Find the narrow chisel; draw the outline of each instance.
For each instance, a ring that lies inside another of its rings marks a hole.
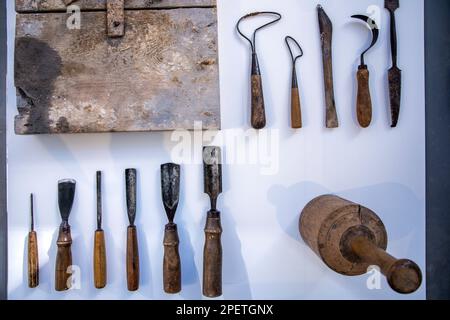
[[[39,266],[38,249],[38,245],[37,234],[34,227],[34,197],[32,193],[30,196],[31,227],[28,236],[28,283],[30,288],[36,288],[39,284]]]
[[[104,230],[102,228],[102,174],[99,170],[96,175],[97,199],[97,230],[95,231],[94,248],[94,284],[97,289],[101,289],[105,287],[107,282],[107,273],[106,250]]]

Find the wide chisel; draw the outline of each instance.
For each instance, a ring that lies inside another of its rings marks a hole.
[[[165,227],[164,242],[163,278],[164,291],[169,294],[175,294],[181,292],[181,266],[179,250],[179,240],[177,224],[174,223],[175,214],[179,203],[180,181],[180,166],[172,163],[161,165],[161,175],[162,197],[165,210],[169,221]]]
[[[222,296],[222,249],[221,238],[222,230],[220,213],[217,209],[217,200],[220,193],[222,193],[222,170],[221,149],[218,147],[205,147],[203,151],[204,171],[204,192],[210,196],[211,208],[207,215],[207,220],[205,230],[205,239],[203,270],[203,292],[204,296],[212,298]]]
[[[399,0],[385,0],[385,8],[389,11],[390,15],[390,35],[391,43],[392,65],[388,72],[389,90],[390,97],[391,117],[391,127],[394,128],[397,126],[399,118],[401,102],[401,83],[402,71],[398,68],[397,63],[397,34],[396,29],[395,10],[399,8]]]
[[[95,231],[94,246],[94,280],[95,288],[100,289],[105,288],[107,281],[107,273],[106,250],[104,230],[102,228],[102,174],[99,170],[96,175],[97,199],[97,230]]]
[[[28,235],[28,280],[29,288],[36,288],[39,284],[39,266],[38,249],[37,234],[34,228],[34,197],[31,193],[30,198],[31,225],[30,231]]]
[[[137,173],[136,169],[128,169],[125,171],[126,193],[127,211],[129,222],[129,226],[127,230],[127,248],[126,259],[127,281],[127,286],[129,291],[137,291],[139,287],[140,270],[139,265],[139,257],[138,244],[137,229],[135,225],[137,194]]]
[[[72,245],[71,228],[69,224],[69,218],[72,208],[74,200],[76,185],[76,181],[69,179],[59,181],[58,188],[58,201],[62,222],[59,229],[59,234],[57,242],[58,249],[57,251],[55,277],[55,287],[56,291],[64,291],[71,288],[70,277],[71,272],[70,269],[72,265],[72,256],[71,247]]]

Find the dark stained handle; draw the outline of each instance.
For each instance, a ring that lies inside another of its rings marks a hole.
[[[263,93],[262,80],[261,75],[252,75],[251,78],[252,103],[251,116],[251,121],[253,129],[263,129],[266,125],[266,120],[264,98]]]
[[[299,93],[299,89],[297,88],[292,88],[291,91],[291,124],[293,129],[298,129],[302,128],[302,119],[301,106]]]
[[[57,250],[55,277],[55,291],[64,291],[70,289],[70,284],[68,283],[71,276],[69,268],[72,266],[72,255],[71,248],[72,242],[70,230],[70,227],[61,227],[60,229],[59,236],[57,242],[58,249]]]
[[[94,280],[95,288],[100,289],[105,288],[107,281],[107,266],[106,255],[105,236],[103,230],[98,230],[95,232],[94,249]]]
[[[29,288],[36,288],[39,284],[39,269],[38,248],[37,235],[35,231],[31,231],[28,236],[28,280]]]
[[[168,224],[165,229],[164,244],[164,251],[163,274],[164,291],[169,294],[175,294],[181,292],[181,265],[179,251],[179,238],[176,225],[174,224]]]
[[[392,289],[397,292],[403,294],[409,294],[418,290],[422,282],[422,273],[418,265],[412,261],[406,259],[398,260],[387,253],[365,237],[355,237],[350,244],[352,251],[365,262],[369,264],[378,266],[383,274],[387,277],[388,282]]]
[[[358,86],[357,103],[357,113],[358,121],[362,128],[366,128],[370,126],[372,119],[372,104],[369,83],[369,72],[366,66],[362,66],[364,67],[360,67],[357,73]]]
[[[218,297],[222,295],[222,249],[221,238],[222,230],[220,218],[220,212],[216,211],[210,211],[208,214],[205,230],[204,262],[203,271],[203,295],[210,298]]]
[[[127,257],[126,261],[127,271],[127,285],[129,291],[137,291],[139,288],[139,279],[140,275],[139,264],[139,256],[137,234],[137,230],[135,226],[129,226],[127,232]]]

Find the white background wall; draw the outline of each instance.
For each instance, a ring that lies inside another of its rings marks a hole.
[[[390,60],[387,11],[383,9],[383,0],[321,1],[334,24],[334,69],[336,98],[341,127],[334,130],[324,129],[324,103],[321,56],[316,9],[317,1],[301,0],[218,0],[221,86],[221,103],[224,133],[231,135],[249,127],[249,49],[235,31],[234,26],[239,17],[251,11],[274,10],[283,14],[283,20],[260,34],[258,43],[267,107],[269,135],[278,143],[272,163],[276,170],[267,170],[267,164],[229,163],[224,166],[224,192],[219,201],[223,214],[224,276],[224,299],[425,299],[425,285],[414,295],[400,296],[391,291],[383,278],[381,290],[370,291],[366,287],[367,276],[349,278],[336,274],[327,268],[300,239],[297,226],[300,212],[308,200],[325,193],[334,193],[372,208],[384,220],[390,236],[389,250],[394,256],[415,259],[425,274],[425,141],[423,0],[401,1],[401,9],[397,11],[399,40],[399,63],[404,75],[401,121],[397,129],[390,129],[386,76]],[[187,163],[183,165],[182,196],[176,219],[180,227],[183,274],[183,292],[175,296],[164,295],[162,288],[162,235],[166,219],[161,202],[159,183],[159,165],[170,160],[175,142],[171,141],[171,133],[144,133],[21,137],[13,134],[13,119],[16,112],[13,78],[14,2],[8,1],[9,52],[8,93],[8,147],[9,299],[200,299],[205,216],[209,204],[207,196],[203,194],[202,169],[201,164]],[[57,208],[57,181],[62,178],[75,178],[78,182],[76,199],[71,218],[73,234],[73,260],[82,270],[81,290],[57,294],[53,288],[57,230],[60,220]],[[375,121],[370,128],[363,130],[356,124],[355,106],[356,91],[355,76],[360,51],[369,41],[368,30],[349,17],[354,14],[364,14],[371,4],[381,9],[381,34],[378,44],[366,57],[370,69]],[[135,294],[126,292],[125,253],[127,219],[124,195],[123,170],[128,167],[139,168],[139,205],[137,219],[141,257],[141,290]],[[109,281],[106,289],[98,291],[93,288],[91,259],[95,226],[95,170],[103,170],[105,176],[104,197],[104,227],[107,235],[108,271]],[[305,53],[298,65],[305,128],[297,131],[289,129],[290,60],[283,39],[288,33],[300,41]],[[34,290],[27,289],[26,264],[26,240],[29,222],[28,196],[32,191],[36,196],[36,225],[38,233],[41,264],[41,286]],[[224,155],[230,159],[236,150],[229,138],[224,145]],[[250,141],[258,141],[255,134]]]

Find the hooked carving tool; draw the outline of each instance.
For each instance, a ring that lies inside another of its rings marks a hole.
[[[30,196],[30,202],[31,222],[30,231],[28,235],[28,282],[29,288],[36,288],[39,284],[39,264],[38,249],[38,245],[37,234],[34,227],[34,196],[32,193]]]
[[[372,120],[372,105],[370,89],[369,78],[369,72],[368,67],[365,63],[365,55],[376,43],[378,39],[379,35],[379,28],[374,20],[366,16],[362,15],[353,15],[352,18],[364,21],[369,27],[372,33],[372,41],[369,47],[364,51],[362,53],[360,57],[360,64],[358,68],[357,77],[358,84],[357,105],[357,115],[358,121],[361,127],[365,128],[369,127]]]
[[[279,21],[282,17],[279,13],[273,12],[255,12],[246,15],[240,18],[236,26],[237,31],[243,38],[249,42],[251,48],[252,56],[251,81],[251,124],[254,129],[263,129],[266,125],[266,118],[264,98],[261,72],[258,60],[256,44],[256,36],[257,32]],[[259,27],[255,30],[251,39],[242,33],[240,26],[243,21],[252,17],[263,15],[275,16],[275,19]]]
[[[58,201],[60,213],[62,220],[59,230],[59,234],[57,242],[58,247],[56,260],[55,287],[56,291],[64,291],[71,288],[71,276],[70,278],[72,263],[72,256],[71,247],[72,245],[71,228],[69,224],[69,218],[73,205],[76,187],[76,183],[75,180],[69,179],[59,181],[58,186]]]
[[[220,193],[222,193],[222,170],[221,149],[218,147],[205,147],[203,151],[204,173],[204,192],[210,196],[211,209],[207,215],[207,220],[205,228],[205,240],[203,270],[203,292],[204,296],[212,298],[222,296],[222,249],[221,238],[222,230],[220,213],[217,209],[217,200]]]
[[[126,193],[127,211],[129,222],[129,226],[127,230],[127,250],[126,259],[127,281],[127,286],[129,291],[137,291],[139,288],[139,280],[140,276],[138,242],[137,233],[137,229],[135,225],[137,196],[137,173],[136,169],[128,169],[125,171]]]
[[[317,6],[322,52],[324,79],[325,92],[326,114],[326,127],[331,129],[339,127],[339,123],[338,118],[335,101],[333,78],[332,51],[332,44],[333,26],[331,21],[321,5]]]
[[[297,129],[302,128],[302,117],[300,97],[298,82],[297,75],[297,71],[296,64],[297,60],[303,56],[303,51],[299,43],[291,36],[287,36],[285,39],[286,44],[289,50],[292,60],[293,67],[292,74],[291,97],[291,124],[292,128]],[[290,42],[293,42],[299,50],[299,54],[295,57]]]
[[[101,289],[105,287],[107,282],[107,270],[106,253],[105,236],[104,231],[102,228],[102,172],[98,171],[96,174],[97,200],[97,230],[95,231],[94,250],[94,283],[96,288]]]
[[[180,166],[172,163],[161,165],[161,175],[162,197],[164,206],[169,222],[165,227],[164,244],[163,280],[165,293],[174,294],[181,292],[181,265],[179,251],[179,239],[177,225],[173,222],[179,201],[180,181]]]
[[[398,68],[397,63],[397,35],[396,26],[395,11],[400,7],[399,0],[385,0],[385,8],[389,11],[390,15],[390,34],[391,44],[392,66],[388,71],[389,91],[390,96],[391,118],[391,127],[394,128],[397,126],[399,118],[401,103],[401,85],[402,71]]]

